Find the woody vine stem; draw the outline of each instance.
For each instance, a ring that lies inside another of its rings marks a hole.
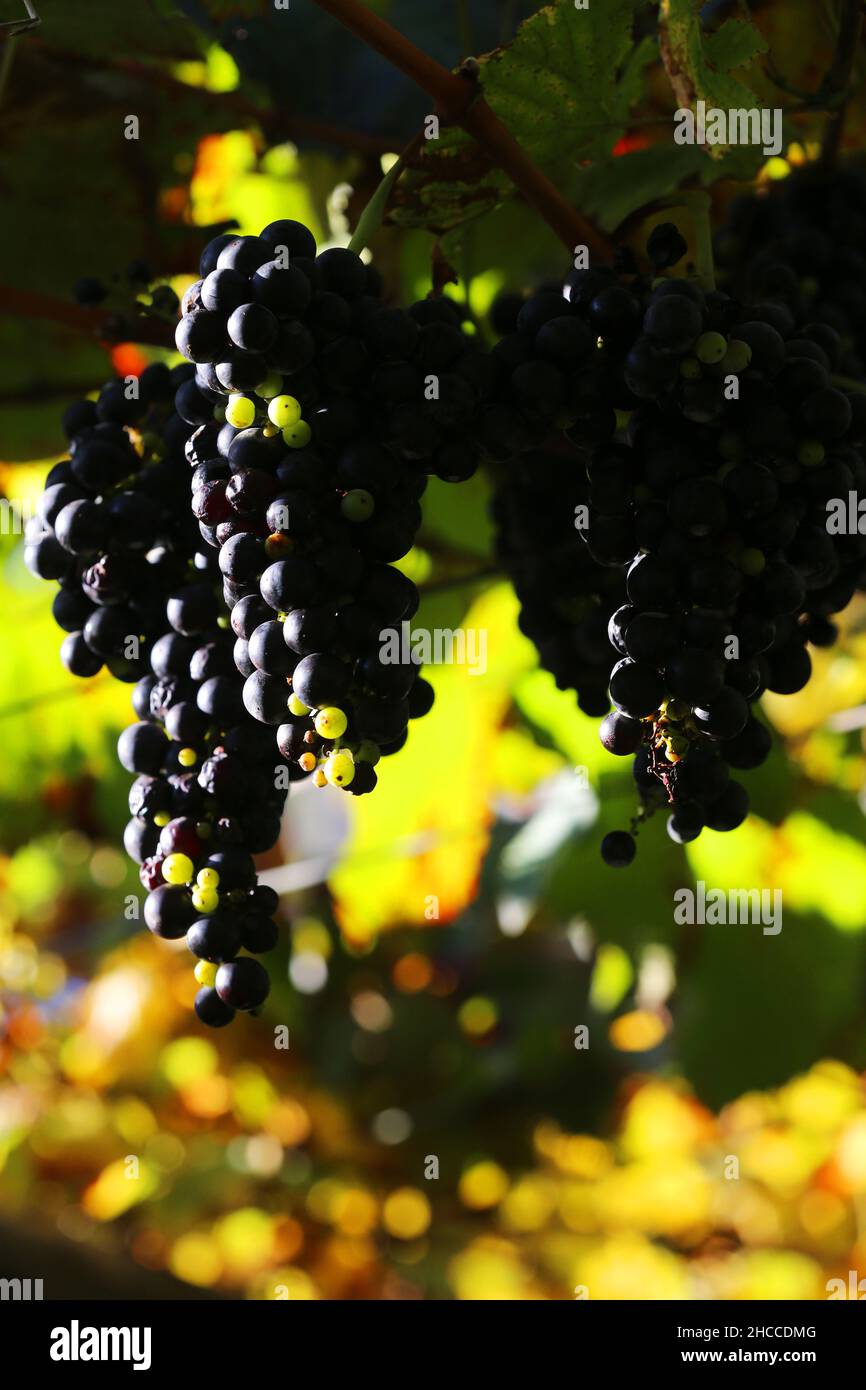
[[[433,99],[444,119],[458,124],[475,139],[488,157],[509,176],[516,188],[570,250],[579,245],[586,245],[592,255],[603,261],[612,260],[612,247],[607,238],[565,199],[556,187],[534,163],[489,106],[473,80],[454,74],[419,49],[397,30],[357,0],[316,0],[317,4],[384,57],[413,81]]]

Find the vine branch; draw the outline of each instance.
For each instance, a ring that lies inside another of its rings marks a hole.
[[[0,313],[9,316],[43,320],[66,326],[75,331],[111,344],[127,341],[169,348],[174,347],[174,332],[171,323],[154,316],[143,314],[128,318],[112,310],[83,306],[55,297],[0,284]]]
[[[418,590],[422,597],[435,593],[444,592],[502,577],[504,572],[495,565],[488,565],[473,571],[439,579],[417,585]]]
[[[859,0],[844,0],[840,21],[840,26],[833,62],[821,90],[825,95],[838,94],[838,103],[827,118],[822,143],[820,162],[825,168],[835,164],[842,136],[847,109],[847,102],[860,31],[861,20]]]
[[[597,228],[570,205],[555,186],[534,163],[491,109],[474,83],[451,72],[414,45],[404,35],[357,0],[316,0],[317,4],[384,57],[431,97],[445,118],[458,124],[474,138],[490,159],[508,175],[518,190],[568,248],[585,243],[593,255],[605,260],[611,260],[612,249],[608,240]]]
[[[183,99],[195,98],[221,112],[232,111],[240,119],[258,124],[269,143],[275,144],[290,140],[308,140],[337,146],[364,157],[372,157],[395,151],[400,143],[398,135],[381,135],[349,130],[333,123],[300,116],[279,107],[264,107],[251,101],[240,91],[218,92],[182,81],[155,64],[127,58],[85,55],[42,42],[34,44],[34,51],[51,60],[87,68],[95,72],[107,72],[121,74],[148,87],[154,87]]]

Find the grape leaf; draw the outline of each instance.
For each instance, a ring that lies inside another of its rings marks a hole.
[[[775,1085],[819,1056],[834,1052],[839,1032],[857,1013],[859,980],[864,954],[863,925],[866,902],[866,875],[857,838],[828,828],[816,817],[797,811],[778,829],[755,818],[735,836],[706,832],[687,849],[693,875],[709,888],[779,890],[782,906],[781,931],[765,935],[761,924],[696,925],[679,929],[692,935],[691,963],[680,979],[677,1041],[685,1073],[710,1104],[722,1104],[745,1088]],[[850,801],[837,792],[843,814]]]
[[[611,0],[605,5],[577,11],[567,0],[558,0],[524,21],[511,45],[480,56],[478,79],[487,102],[525,150],[561,186],[571,192],[579,162],[607,155],[626,130],[631,108],[642,92],[645,67],[657,53],[655,39],[634,40],[633,22],[640,0]],[[428,144],[401,185],[394,220],[405,225],[429,226],[442,233],[493,208],[510,192],[510,181],[490,164],[471,138],[460,130],[448,128]]]
[[[581,10],[563,0],[545,7],[521,25],[512,44],[481,58],[480,79],[488,102],[525,149],[550,172],[577,159],[594,158],[608,151],[626,128],[630,109],[642,90],[643,70],[655,54],[655,41],[646,37],[635,46],[632,30],[639,0],[613,0]]]
[[[762,152],[754,147],[738,147],[721,160],[710,160],[701,147],[661,143],[641,150],[635,150],[619,156],[608,156],[587,168],[576,171],[576,203],[585,214],[606,231],[613,231],[635,212],[672,193],[690,178],[696,178],[704,185],[721,178],[747,179],[756,171],[763,158]]]
[[[767,50],[767,43],[755,25],[744,19],[731,18],[719,30],[706,36],[703,43],[704,54],[710,66],[729,72],[745,65]]]
[[[192,24],[173,7],[162,11],[155,5],[136,0],[127,0],[121,5],[115,0],[87,0],[86,11],[63,0],[41,0],[37,8],[42,22],[38,31],[39,43],[76,54],[115,59],[126,57],[139,60],[151,57],[182,59],[200,57],[201,41]]]
[[[754,91],[731,74],[767,49],[766,41],[754,25],[744,19],[730,19],[713,34],[705,34],[702,29],[700,15],[703,0],[664,0],[661,13],[660,30],[662,55],[680,107],[690,107],[698,100],[704,100],[708,105],[724,109],[753,107],[757,104]]]

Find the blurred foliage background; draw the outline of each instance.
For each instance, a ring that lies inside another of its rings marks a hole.
[[[518,629],[515,597],[493,561],[488,478],[429,487],[421,542],[403,565],[427,591],[416,625],[487,630],[488,671],[433,667],[437,701],[368,799],[303,789],[291,796],[280,846],[262,865],[281,894],[282,937],[265,1015],[205,1038],[194,1019],[183,946],[153,941],[135,918],[136,875],[120,849],[128,779],[113,757],[117,733],[130,718],[129,691],[104,677],[77,683],[60,668],[48,588],[26,574],[18,535],[0,540],[0,1237],[6,1274],[46,1278],[46,1298],[72,1293],[310,1299],[816,1298],[866,1260],[866,801],[866,608],[853,605],[838,649],[815,653],[815,677],[801,696],[764,698],[765,712],[782,737],[769,764],[751,777],[754,811],[743,830],[678,848],[651,825],[633,872],[610,873],[597,855],[600,833],[621,823],[632,805],[630,774],[601,751],[594,722],[552,683]],[[422,123],[430,102],[307,0],[281,12],[257,0],[90,0],[87,9],[41,0],[41,24],[3,65],[1,179],[5,202],[1,282],[43,298],[23,312],[0,287],[0,490],[26,510],[64,446],[59,417],[68,400],[166,353],[131,343],[107,347],[78,331],[62,309],[79,275],[113,276],[142,255],[180,292],[208,236],[231,222],[250,233],[278,215],[306,220],[323,244],[341,244],[388,165]],[[550,138],[549,119],[562,90],[551,83],[538,121],[502,99],[515,128],[562,184],[611,229],[691,173],[710,182],[718,216],[740,181],[776,179],[814,151],[815,116],[792,117],[785,161],[736,152],[717,169],[672,170],[668,130],[673,101],[649,38],[626,56],[628,94],[584,92]],[[478,332],[500,287],[528,288],[564,271],[562,248],[492,176],[467,181],[457,134],[450,173],[414,168],[372,250],[391,293],[406,301],[429,292],[433,263],[454,269],[446,292],[465,302]],[[433,6],[398,0],[373,6],[448,66],[509,38],[533,4],[468,0]],[[801,87],[816,87],[832,53],[832,7],[791,0],[752,7],[778,67]],[[782,889],[784,929],[677,927],[672,893],[690,882]],[[576,63],[592,83],[612,82],[600,40],[641,7],[616,0]],[[846,149],[860,146],[862,96],[848,117]],[[760,61],[749,70],[755,92],[772,89]],[[140,116],[140,140],[122,138],[127,114]]]

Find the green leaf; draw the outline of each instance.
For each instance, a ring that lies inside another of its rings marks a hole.
[[[531,156],[552,172],[575,160],[604,154],[625,130],[631,105],[641,93],[643,69],[656,53],[654,41],[646,39],[635,46],[631,29],[639,0],[609,0],[580,11],[564,0],[544,8],[521,25],[512,44],[481,59],[480,79],[489,104]]]
[[[503,849],[498,862],[497,909],[504,930],[523,928],[531,918],[560,853],[595,822],[598,804],[587,785],[570,771],[562,771],[537,791],[539,806]]]
[[[768,49],[767,43],[754,24],[746,20],[733,18],[727,21],[719,30],[705,37],[703,45],[705,57],[712,66],[727,72],[743,66]]]
[[[199,57],[201,42],[192,24],[173,7],[169,12],[160,13],[153,4],[119,4],[114,0],[87,0],[86,15],[63,0],[41,0],[38,9],[42,22],[38,32],[40,41],[53,49],[114,59],[127,56],[138,61],[155,55],[177,59]]]
[[[492,523],[489,515],[490,499],[490,482],[480,471],[458,487],[435,478],[430,479],[423,501],[423,523],[422,542],[433,540],[458,552],[487,557],[492,554]]]
[[[527,153],[559,184],[570,189],[578,164],[608,153],[627,129],[631,107],[642,93],[645,67],[658,55],[655,40],[646,38],[635,44],[632,25],[641,0],[611,0],[578,11],[569,0],[561,0],[540,10],[521,25],[512,44],[479,57],[479,83],[490,106]],[[491,169],[485,156],[463,130],[448,128],[427,145],[412,176],[402,181],[393,220],[404,225],[424,226],[441,234],[491,210],[512,192],[510,182],[499,170]]]
[[[700,17],[703,0],[665,0],[662,18],[662,49],[678,101],[683,106],[692,106],[697,99],[722,109],[757,106],[754,92],[743,82],[732,76],[733,72],[767,49],[766,41],[753,24],[743,19],[730,19],[716,33],[708,35],[703,32]]]
[[[778,830],[753,817],[737,835],[705,833],[688,847],[688,859],[693,876],[710,888],[778,890],[782,907],[781,931],[765,935],[761,924],[696,925],[679,928],[690,940],[679,985],[678,1048],[687,1076],[710,1104],[722,1104],[744,1089],[774,1086],[835,1048],[841,1031],[857,1016],[864,957],[864,913],[866,909],[866,869],[860,844],[854,837],[828,829],[816,817],[797,811]],[[842,809],[848,798],[836,792]]]
[[[751,177],[763,159],[761,152],[753,147],[740,147],[719,160],[709,159],[705,151],[697,145],[686,146],[662,143],[616,157],[608,156],[588,168],[578,171],[576,178],[576,202],[582,211],[606,231],[613,231],[636,211],[672,194],[691,177],[706,185],[722,178],[745,179]]]

